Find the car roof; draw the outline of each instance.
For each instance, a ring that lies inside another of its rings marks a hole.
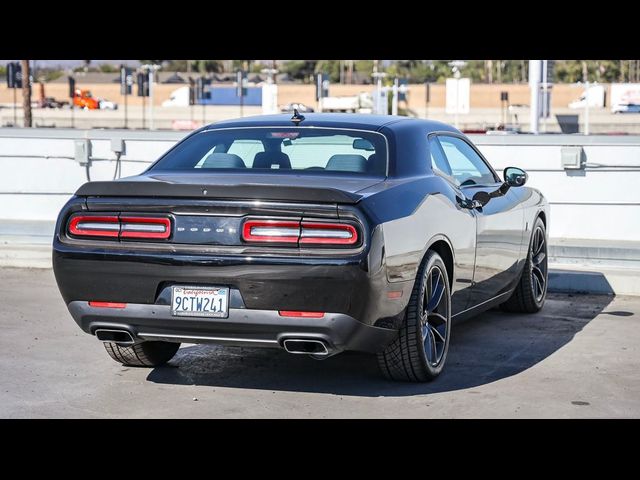
[[[431,120],[426,120],[403,116],[364,114],[334,113],[304,113],[305,118],[299,126],[307,126],[337,128],[349,128],[375,131],[385,127],[392,130],[404,128],[410,126],[420,126],[429,131],[452,131],[457,132],[458,130],[444,123]],[[284,114],[264,115],[225,120],[208,125],[202,130],[212,130],[220,128],[267,126],[289,127],[294,126],[290,112]]]

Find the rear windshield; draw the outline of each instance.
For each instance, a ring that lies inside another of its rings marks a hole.
[[[292,172],[299,173],[313,173],[324,172],[338,174],[377,176],[386,176],[387,166],[387,146],[385,136],[374,132],[310,127],[270,128],[232,128],[200,132],[179,144],[151,167],[150,171],[184,171],[199,173],[204,171],[219,170],[238,172],[283,174]]]

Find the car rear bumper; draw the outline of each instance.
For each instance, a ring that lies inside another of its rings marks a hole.
[[[68,304],[69,311],[78,325],[87,333],[94,334],[97,329],[129,331],[134,340],[158,340],[189,343],[211,343],[241,346],[252,346],[282,348],[285,339],[321,340],[332,354],[347,350],[354,350],[374,353],[384,348],[397,335],[395,330],[366,325],[345,314],[327,313],[321,318],[282,317],[278,311],[240,308],[230,308],[228,318],[201,318],[172,316],[170,305],[148,304],[128,304],[123,308],[101,308],[90,306],[87,301],[73,301]]]
[[[54,238],[53,266],[58,286],[67,306],[76,301],[100,301],[147,305],[168,305],[171,301],[170,288],[175,285],[229,287],[231,294],[230,307],[255,311],[275,311],[286,310],[341,313],[367,325],[393,329],[397,329],[396,317],[402,314],[410,296],[412,282],[388,283],[382,263],[382,246],[374,250],[378,252],[375,261],[371,259],[373,254],[339,258],[232,255],[223,255],[199,252],[124,250],[67,245]],[[388,295],[401,290],[401,295]]]

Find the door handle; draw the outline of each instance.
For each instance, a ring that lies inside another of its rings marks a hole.
[[[458,203],[462,208],[470,209],[475,209],[482,208],[483,205],[480,201],[472,199],[462,198],[457,196],[456,199]]]

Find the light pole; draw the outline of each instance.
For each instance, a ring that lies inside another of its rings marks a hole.
[[[398,102],[399,86],[399,82],[398,78],[395,78],[394,81],[392,89],[392,115],[398,115]]]
[[[277,113],[277,85],[275,85],[274,78],[278,71],[277,69],[273,68],[264,68],[260,72],[267,75],[266,85],[263,88],[263,113],[268,114]],[[266,87],[266,94],[264,93]]]
[[[152,64],[146,64],[141,67],[148,70],[149,74],[148,78],[149,84],[149,103],[148,107],[149,119],[149,129],[152,130],[154,129],[154,119],[153,98],[154,86],[153,88],[154,80],[154,75],[156,71],[160,68],[160,65]]]
[[[541,70],[541,60],[529,60],[529,73],[530,95],[530,132],[534,134],[539,134],[539,106]]]
[[[548,72],[548,60],[542,60],[542,89],[543,93],[542,98],[542,114],[543,132],[546,133],[547,129],[546,121],[547,115],[547,102],[548,86],[547,82]]]
[[[376,71],[371,75],[376,81],[376,99],[375,104],[376,110],[376,114],[383,114],[382,109],[381,99],[382,87],[382,79],[388,75],[384,72],[380,72]],[[386,110],[384,113],[385,114],[389,113]]]
[[[464,67],[467,62],[463,61],[452,61],[447,64],[452,68],[452,72],[455,79],[455,94],[456,102],[455,100],[454,121],[454,125],[457,129],[459,125],[459,120],[458,116],[460,108],[459,101],[459,85],[461,76],[460,69]]]
[[[585,119],[584,134],[588,136],[590,134],[589,129],[589,83],[587,79],[585,82]]]

